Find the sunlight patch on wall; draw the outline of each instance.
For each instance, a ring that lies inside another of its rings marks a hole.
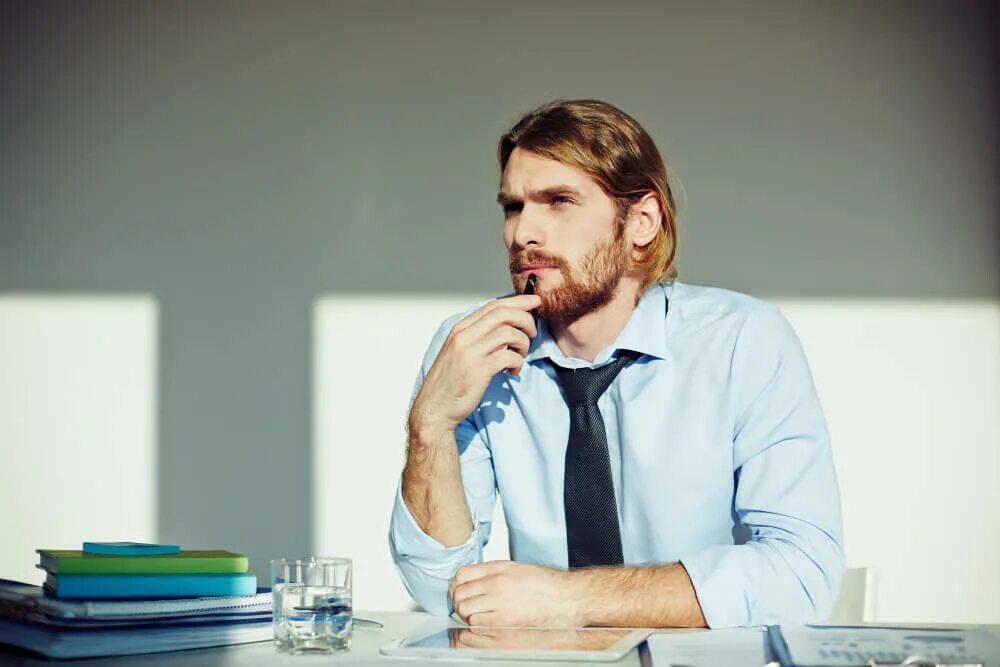
[[[1000,617],[1000,601],[989,593],[1000,589],[1000,574],[991,557],[1000,550],[1000,461],[1000,306],[997,302],[808,300],[777,300],[804,343],[828,420],[842,492],[849,565],[875,567],[878,584],[877,619],[900,621],[986,621]],[[414,379],[431,336],[443,320],[482,299],[475,297],[394,296],[362,297],[327,296],[316,301],[314,312],[314,544],[318,553],[355,557],[359,607],[403,610],[412,604],[395,571],[386,548],[389,514],[404,455],[404,424]],[[507,558],[506,530],[499,516],[487,557]]]
[[[444,319],[483,299],[474,297],[383,297],[324,297],[314,306],[313,453],[314,522],[313,542],[316,553],[350,556],[355,559],[355,607],[374,609],[410,609],[413,605],[391,562],[387,540],[391,507],[404,459],[406,415],[418,370],[429,340]],[[491,559],[507,558],[506,528],[499,509],[493,539],[487,549]]]
[[[0,512],[4,534],[0,571],[6,577],[39,584],[42,572],[34,568],[37,548],[80,548],[82,541],[155,541],[156,533],[157,303],[149,295],[88,295],[0,294],[0,461]]]

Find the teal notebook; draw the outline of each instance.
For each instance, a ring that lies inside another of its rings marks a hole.
[[[252,574],[68,574],[56,575],[49,573],[44,585],[46,591],[58,598],[96,599],[154,598],[171,598],[213,596],[236,596],[255,595],[257,586],[256,576]]]

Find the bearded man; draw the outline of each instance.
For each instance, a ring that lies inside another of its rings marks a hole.
[[[723,627],[822,620],[830,611],[844,572],[840,502],[826,424],[801,345],[777,307],[732,291],[677,281],[675,202],[663,161],[653,140],[633,118],[606,102],[556,101],[530,112],[501,138],[498,149],[503,230],[514,291],[447,320],[432,339],[423,363],[408,418],[408,450],[391,520],[390,549],[408,591],[426,610],[442,615],[454,612],[470,625],[530,626]],[[504,505],[512,561],[482,562],[497,494]]]

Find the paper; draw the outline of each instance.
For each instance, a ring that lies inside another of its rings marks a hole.
[[[652,667],[689,667],[725,665],[731,667],[760,667],[767,662],[766,655],[767,637],[763,627],[710,630],[680,630],[657,632],[646,640]]]
[[[1000,662],[1000,639],[987,628],[982,626],[971,629],[898,628],[894,627],[805,625],[800,626],[771,626],[772,645],[779,631],[787,655],[781,656],[780,646],[774,647],[784,663],[813,667],[844,667],[867,664],[871,661],[900,664],[909,661],[925,661],[944,664],[979,664],[997,666]]]

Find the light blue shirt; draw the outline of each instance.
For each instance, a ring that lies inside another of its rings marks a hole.
[[[502,373],[494,377],[477,409],[456,430],[465,494],[475,529],[466,543],[448,549],[421,531],[397,491],[390,529],[390,549],[408,591],[427,611],[443,615],[452,611],[446,590],[458,567],[482,561],[482,549],[489,538],[496,494],[503,500],[512,560],[566,569],[568,562],[563,495],[564,463],[570,416],[550,361],[569,368],[596,367],[609,363],[619,348],[643,354],[620,374],[597,403],[606,426],[625,565],[683,563],[710,628],[823,620],[833,605],[845,567],[839,495],[826,424],[803,351],[794,331],[776,307],[733,291],[676,283],[653,285],[644,294],[619,337],[591,362],[564,356],[541,320],[519,378]],[[447,320],[433,336],[416,387],[430,368],[451,329],[470,310]]]

